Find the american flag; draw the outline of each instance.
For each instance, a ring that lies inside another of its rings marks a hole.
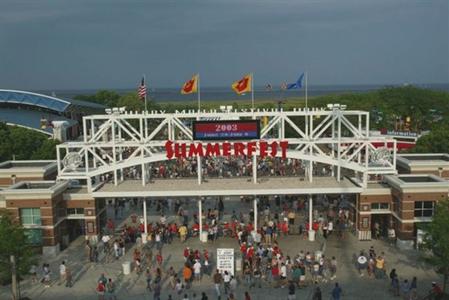
[[[138,95],[141,100],[144,100],[146,96],[147,92],[145,83],[145,79],[146,78],[142,77],[141,83],[138,89]]]

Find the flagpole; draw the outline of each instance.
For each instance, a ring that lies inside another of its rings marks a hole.
[[[309,73],[305,72],[305,106],[307,110],[308,106],[308,85],[307,87],[308,83],[308,74]]]
[[[198,72],[198,80],[197,78],[198,82],[197,84],[198,90],[197,92],[198,96],[198,111],[200,111],[201,96],[200,95],[200,75]]]
[[[147,98],[146,83],[146,76],[147,75],[143,74],[145,89],[144,102],[145,100],[145,112],[147,112]]]
[[[251,92],[252,104],[252,108],[254,112],[254,77],[252,72],[251,74]]]

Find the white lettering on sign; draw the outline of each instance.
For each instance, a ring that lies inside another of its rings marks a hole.
[[[234,275],[234,249],[230,248],[217,248],[217,269],[218,269],[220,273],[224,273],[224,271],[228,271],[230,274]]]

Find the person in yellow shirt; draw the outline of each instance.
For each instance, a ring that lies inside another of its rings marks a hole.
[[[378,256],[376,259],[376,263],[375,274],[376,279],[378,279],[382,278],[385,273],[385,261],[383,257],[382,256]]]
[[[181,242],[185,242],[187,234],[187,230],[188,231],[186,226],[184,225],[183,225],[178,229],[179,235],[180,233],[180,238]]]

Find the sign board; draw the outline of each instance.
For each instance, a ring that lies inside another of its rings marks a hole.
[[[232,248],[217,248],[217,268],[221,274],[222,273],[227,270],[230,274],[234,275],[234,264],[235,266],[234,259],[234,249]]]
[[[259,120],[222,120],[218,121],[193,121],[193,140],[237,140],[260,139],[260,124]]]

